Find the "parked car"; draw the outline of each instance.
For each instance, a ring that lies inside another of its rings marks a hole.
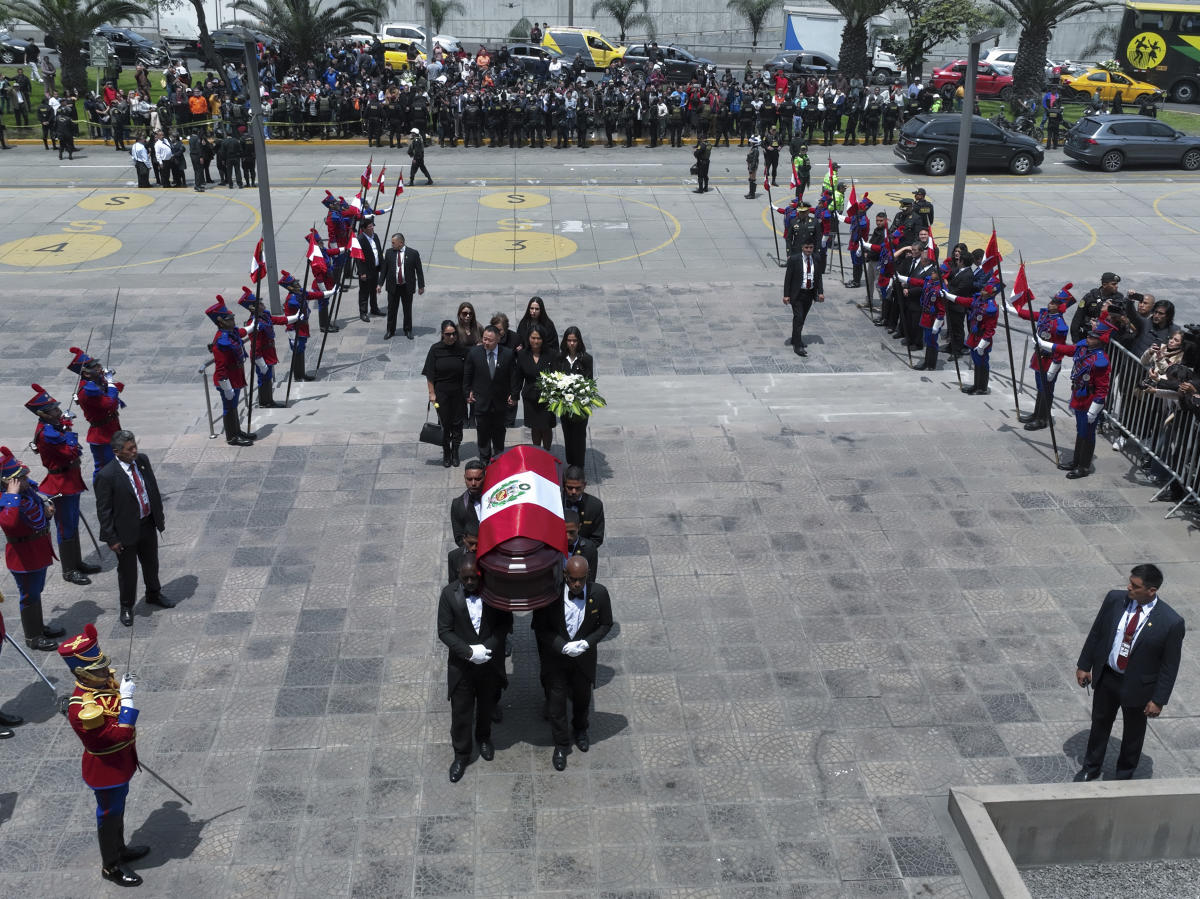
[[[954,171],[962,116],[955,113],[922,113],[904,123],[893,152],[907,163],[922,166],[929,176],[941,176]],[[1019,175],[1028,175],[1044,161],[1043,146],[1031,137],[1001,128],[980,116],[973,116],[969,147],[971,168],[1002,168]]]
[[[609,42],[601,33],[593,29],[573,27],[551,27],[544,33],[542,45],[562,53],[565,63],[572,63],[576,57],[580,57],[586,69],[600,71],[606,70],[612,61],[625,55],[626,48]]]
[[[696,56],[684,48],[671,44],[658,46],[663,75],[669,81],[686,83],[692,79],[702,68],[715,65],[711,60]],[[651,69],[646,44],[631,44],[627,49],[624,58],[626,64],[635,75],[640,72],[648,77]]]
[[[1134,80],[1119,72],[1111,72],[1102,68],[1091,68],[1063,80],[1064,90],[1072,90],[1079,99],[1091,99],[1099,89],[1102,102],[1112,103],[1117,93],[1121,92],[1123,102],[1136,102],[1140,97],[1147,96],[1157,101],[1163,99],[1163,91],[1158,87],[1150,83]]]
[[[167,50],[162,46],[135,32],[130,29],[108,25],[101,25],[93,31],[93,35],[107,40],[113,54],[117,56],[123,65],[133,66],[144,62],[147,66],[156,68],[167,65],[169,56]],[[86,41],[83,49],[86,54],[90,51],[90,46]]]
[[[411,64],[410,60],[417,60],[426,61],[426,57],[419,42],[408,39],[389,38],[379,40],[384,49],[384,64],[398,72],[408,69]]]
[[[1064,146],[1064,153],[1071,158],[1090,165],[1095,165],[1107,172],[1115,172],[1127,165],[1140,164],[1179,167],[1191,171],[1200,170],[1200,137],[1190,136],[1171,127],[1165,123],[1149,117],[1131,114],[1098,114],[1083,116],[1068,132]]]
[[[1013,79],[1011,74],[1003,74],[992,65],[981,62],[978,67],[975,84],[977,98],[998,98],[1006,102],[1011,98],[1013,91]],[[963,80],[967,69],[968,61],[959,59],[934,71],[932,75],[932,87],[947,98],[952,97]]]
[[[32,41],[14,36],[6,29],[0,28],[0,63],[9,64],[18,64],[33,63],[38,60],[40,53],[38,46]]]
[[[218,56],[225,60],[232,61],[241,61],[244,57],[244,42],[247,33],[257,42],[273,48],[275,45],[273,40],[268,36],[259,32],[255,32],[240,28],[215,29],[209,33]],[[202,53],[200,40],[197,38],[194,45],[196,54]]]
[[[539,80],[545,80],[549,75],[549,64],[555,59],[562,59],[562,54],[544,46],[526,43],[516,43],[504,45],[511,60],[521,65],[528,74]]]
[[[838,71],[838,58],[825,53],[816,51],[784,51],[774,56],[765,63],[765,68],[772,72],[782,69],[786,74],[815,75],[824,75],[833,74]]]

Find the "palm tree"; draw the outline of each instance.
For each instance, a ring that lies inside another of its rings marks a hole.
[[[1019,24],[1020,32],[1017,48],[1017,57],[1013,72],[1013,99],[1023,99],[1040,94],[1045,77],[1046,52],[1054,27],[1064,21],[1082,13],[1104,9],[1111,4],[1111,0],[991,0],[995,5],[1008,14]]]
[[[891,4],[891,0],[829,0],[831,6],[847,20],[842,33],[842,41],[839,53],[839,70],[850,79],[857,78],[867,81],[870,68],[868,54],[868,24],[873,17],[881,14]]]
[[[370,23],[376,14],[372,6],[359,0],[337,0],[327,7],[324,0],[233,0],[229,6],[258,20],[252,26],[276,39],[283,54],[295,62],[302,63],[319,58],[328,44],[336,39],[359,31],[364,23]]]
[[[55,35],[60,61],[62,83],[63,89],[87,90],[87,59],[84,54],[83,45],[95,28],[101,25],[137,21],[145,15],[143,7],[127,0],[12,0],[8,4],[8,13],[12,18],[22,20],[47,34]]]
[[[466,15],[466,10],[461,0],[430,0],[430,7],[432,26],[435,34],[441,33],[445,19],[451,14]]]
[[[600,12],[606,13],[616,20],[619,30],[619,43],[625,43],[628,29],[633,26],[640,26],[644,28],[649,37],[653,38],[655,34],[654,22],[648,14],[648,0],[595,0],[591,10],[591,16],[595,19]],[[644,13],[634,13],[633,8],[639,4],[642,8]]]
[[[767,15],[778,6],[777,0],[728,0],[727,7],[740,14],[748,23],[752,31],[752,48],[757,49],[757,40]]]

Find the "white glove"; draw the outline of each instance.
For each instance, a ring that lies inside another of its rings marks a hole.
[[[1047,370],[1046,377],[1048,381],[1053,382],[1057,379],[1061,369],[1061,361],[1056,361],[1051,364]]]
[[[323,292],[324,298],[328,299],[332,298],[337,292],[336,286],[334,289],[328,290]]]
[[[562,651],[566,655],[572,657],[576,657],[583,653],[584,649],[581,645],[582,641],[573,641],[565,644]]]
[[[269,365],[260,357],[255,359],[255,367],[258,372],[265,375],[269,367]]]
[[[127,676],[124,676],[119,686],[120,704],[123,708],[133,708],[133,695],[136,689],[136,683]]]
[[[990,346],[990,340],[986,339],[981,339],[975,348],[978,353],[981,354],[987,351]]]
[[[470,661],[476,664],[482,664],[491,660],[492,651],[482,644],[474,644],[470,646],[472,653]]]
[[[1095,423],[1103,407],[1103,402],[1093,402],[1089,408],[1087,415],[1087,419],[1090,425],[1091,424]]]
[[[302,317],[299,312],[294,315],[287,317],[287,324],[293,324]]]
[[[932,332],[935,336],[939,335],[944,325],[945,320],[941,318],[937,318],[932,327]]]
[[[228,379],[222,379],[216,385],[221,392],[224,398],[228,401],[232,401],[236,395]]]
[[[1036,342],[1040,349],[1049,352],[1053,352],[1055,348],[1055,344],[1053,342],[1045,340],[1039,336],[1035,338]]]

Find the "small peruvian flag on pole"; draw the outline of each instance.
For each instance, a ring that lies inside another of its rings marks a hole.
[[[364,172],[360,177],[360,181],[361,185],[364,190],[369,189],[371,184],[372,170],[373,156],[372,156]]]
[[[1026,275],[1023,261],[1020,266],[1014,282],[1011,300],[1011,305],[1015,308],[1020,309],[1027,303],[1032,304],[1035,298],[1028,286]]]
[[[384,188],[385,184],[385,180],[386,164],[381,167],[377,182],[377,190],[381,192]]]
[[[764,170],[764,179],[763,186],[764,190],[769,193],[770,189],[769,174]]]
[[[260,238],[253,253],[250,268],[250,276],[251,282],[256,284],[265,277],[267,273],[265,262],[263,256],[263,238]]]
[[[398,180],[394,196],[398,196],[403,193],[404,188],[403,181],[403,173],[401,172],[398,177]]]
[[[351,257],[356,260],[361,260],[366,259],[361,245],[359,236],[352,236],[350,239],[350,243]]]
[[[998,248],[998,238],[994,227],[986,249],[984,259],[980,267],[985,271],[991,273],[995,272],[1003,260]]]

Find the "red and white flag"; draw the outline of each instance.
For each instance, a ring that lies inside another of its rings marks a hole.
[[[984,259],[980,267],[986,272],[991,273],[996,272],[1003,260],[998,248],[998,238],[994,227],[986,249]]]
[[[480,559],[498,545],[514,537],[527,537],[541,542],[565,554],[567,549],[562,500],[555,457],[543,449],[521,444],[493,460],[487,469],[482,498],[477,553]]]
[[[251,282],[256,284],[261,280],[266,277],[267,271],[263,256],[263,238],[260,238],[253,253],[250,268],[250,278]]]
[[[938,247],[931,233],[927,242],[926,251],[926,255],[929,260],[936,262],[938,255]]]
[[[399,174],[396,188],[394,196],[398,196],[403,193],[404,188],[403,181],[403,175],[402,170],[400,174]]]
[[[1024,264],[1023,261],[1020,265],[1013,287],[1011,299],[1011,305],[1019,310],[1027,303],[1032,304],[1035,298],[1027,283]]]
[[[351,257],[356,260],[362,260],[366,258],[360,242],[360,236],[352,236],[350,239],[350,245]]]
[[[797,173],[794,158],[791,164],[791,170],[790,187],[794,190],[799,186],[800,180]]]
[[[849,224],[857,212],[857,207],[858,203],[855,185],[852,180],[852,184],[849,196],[845,209],[845,214],[843,221]]]
[[[386,164],[381,167],[377,182],[377,192],[381,193],[383,191],[385,184],[385,180]]]
[[[371,184],[373,156],[372,156],[364,172],[360,177],[360,181],[361,185],[364,190],[369,189]]]
[[[764,190],[769,193],[770,187],[769,175],[764,171],[764,179],[763,186]]]

